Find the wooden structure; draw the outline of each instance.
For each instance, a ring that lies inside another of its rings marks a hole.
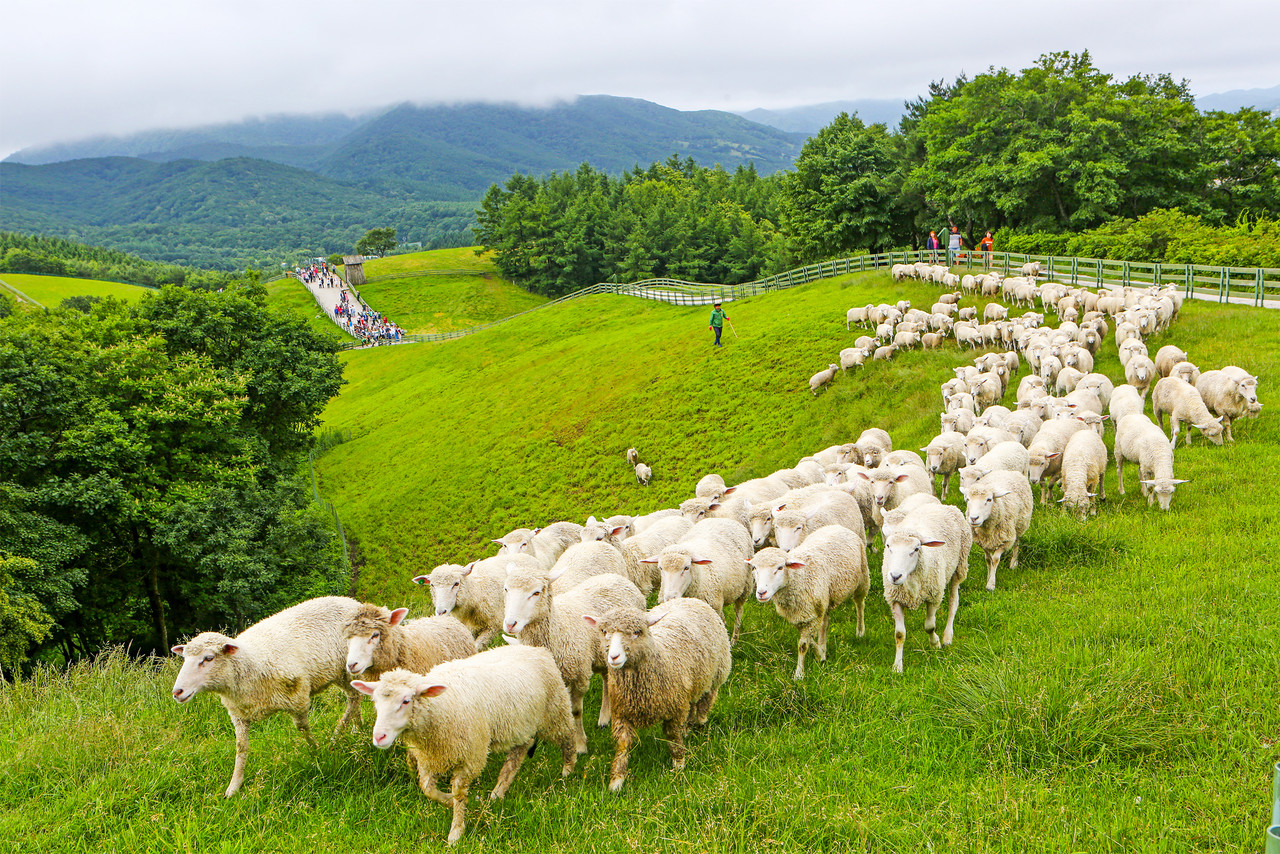
[[[356,286],[365,284],[366,280],[362,265],[365,257],[358,255],[351,256],[343,256],[344,276],[347,283],[352,286]]]

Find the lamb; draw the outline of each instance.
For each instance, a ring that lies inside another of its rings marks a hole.
[[[892,611],[895,624],[895,658],[892,672],[903,673],[903,653],[906,635],[904,609],[915,609],[925,605],[924,627],[934,648],[952,644],[954,636],[954,623],[959,603],[959,586],[967,576],[969,554],[973,541],[973,533],[959,509],[949,505],[922,506],[912,511],[886,536],[882,573],[884,596]],[[935,630],[937,610],[945,592],[949,602],[948,620],[940,640]]]
[[[1077,431],[1086,429],[1085,423],[1072,417],[1053,420],[1045,423],[1028,449],[1029,457],[1029,475],[1031,483],[1042,483],[1041,503],[1047,504],[1049,494],[1060,476],[1061,466],[1061,456],[1069,440]]]
[[[1188,361],[1187,353],[1175,345],[1165,345],[1158,350],[1154,360],[1154,364],[1158,373],[1161,378],[1168,377],[1172,371],[1173,367],[1179,363]]]
[[[1137,388],[1144,400],[1151,384],[1158,376],[1154,362],[1143,355],[1132,355],[1125,366],[1125,376],[1127,384]]]
[[[235,732],[236,751],[233,773],[224,797],[232,797],[242,786],[247,757],[249,725],[281,711],[290,715],[300,733],[312,747],[317,746],[308,723],[311,697],[336,683],[348,694],[347,707],[338,725],[339,732],[360,719],[360,696],[347,683],[345,625],[358,614],[363,604],[348,597],[319,597],[289,607],[253,625],[234,638],[215,632],[204,632],[171,650],[184,659],[171,694],[180,705],[204,690],[217,694],[230,716]]]
[[[528,568],[537,568],[541,565],[531,554],[513,554],[496,556],[462,566],[447,564],[436,567],[429,575],[416,576],[413,580],[417,584],[429,584],[436,616],[451,614],[462,622],[475,636],[475,647],[477,651],[485,649],[493,638],[501,631],[503,606],[502,589],[509,565],[513,563]]]
[[[624,572],[618,573],[633,580],[644,578],[644,583],[637,582],[637,587],[647,594],[660,584],[660,575],[649,566],[641,563],[644,558],[657,553],[667,546],[678,541],[692,529],[694,522],[682,515],[661,518],[646,530],[631,537],[624,541],[620,550],[624,563]]]
[[[661,722],[675,770],[681,770],[686,762],[685,733],[689,725],[704,725],[717,695],[731,670],[730,647],[724,624],[714,609],[698,599],[677,599],[646,612],[639,609],[612,608],[601,616],[583,615],[584,620],[599,629],[607,647],[608,670],[606,676],[613,714],[612,721],[616,752],[611,768],[610,791],[620,791],[626,779],[629,754],[639,729]]]
[[[955,431],[944,431],[932,439],[927,447],[922,450],[925,455],[927,463],[926,467],[931,474],[942,476],[941,498],[946,500],[951,476],[965,463],[965,435]]]
[[[562,521],[537,529],[518,528],[492,542],[499,545],[498,556],[510,556],[516,554],[528,554],[534,556],[544,568],[550,568],[564,551],[570,546],[581,541],[582,526],[575,523]]]
[[[839,353],[839,361],[841,370],[847,371],[851,367],[860,366],[865,363],[866,353],[861,349],[855,347],[842,349]]]
[[[815,374],[809,379],[809,387],[812,394],[816,397],[818,389],[830,382],[834,377],[836,372],[840,366],[836,364],[829,364],[826,369]]]
[[[1209,411],[1221,419],[1224,440],[1233,442],[1231,426],[1233,420],[1251,415],[1250,405],[1257,404],[1258,378],[1235,366],[1228,366],[1218,370],[1210,370],[1201,375],[1195,386]]]
[[[698,522],[683,539],[641,562],[658,565],[661,575],[659,603],[681,598],[693,598],[705,601],[719,612],[728,605],[734,606],[734,623],[730,643],[734,645],[739,635],[743,608],[750,591],[750,575],[743,565],[754,553],[751,537],[747,530],[731,520],[709,519]]]
[[[1117,470],[1118,493],[1124,496],[1123,465],[1125,461],[1136,462],[1139,467],[1139,480],[1143,493],[1147,498],[1149,505],[1158,499],[1161,509],[1167,511],[1177,485],[1188,481],[1173,478],[1173,447],[1165,440],[1163,431],[1140,412],[1127,415],[1118,422],[1113,452]]]
[[[865,521],[857,499],[847,492],[835,488],[805,496],[802,500],[775,505],[772,509],[772,526],[778,547],[788,552],[797,547],[816,530],[827,525],[841,525],[855,532],[865,531]]]
[[[635,475],[638,482],[642,485],[648,485],[652,476],[652,470],[650,466],[644,463],[637,463],[635,466]]]
[[[579,620],[582,613],[618,606],[644,607],[645,597],[637,587],[624,577],[614,573],[594,576],[561,593],[550,574],[537,569],[527,569],[511,566],[504,582],[504,631],[522,645],[549,648],[569,693],[575,730],[576,752],[586,753],[587,739],[582,721],[584,697],[589,688],[593,672],[604,672],[604,659],[596,635]],[[610,699],[606,690],[602,698],[599,723],[605,725],[610,717]]]
[[[465,625],[453,616],[445,615],[404,621],[408,608],[389,609],[366,603],[347,623],[343,630],[347,640],[346,668],[351,674],[362,676],[367,680],[379,678],[382,674],[398,668],[424,673],[443,661],[466,657],[476,653],[475,639]]]
[[[1185,422],[1188,426],[1186,434],[1186,445],[1191,443],[1191,426],[1196,427],[1202,435],[1217,445],[1223,445],[1223,417],[1215,418],[1211,415],[1199,391],[1182,380],[1173,378],[1163,378],[1157,382],[1152,393],[1153,412],[1157,424],[1163,429],[1163,418],[1166,413],[1170,416],[1171,445],[1176,446],[1180,425]]]
[[[400,736],[408,748],[411,764],[416,766],[420,788],[427,797],[453,809],[448,842],[454,845],[464,833],[466,804],[470,786],[485,768],[490,751],[508,753],[490,798],[501,799],[538,739],[560,746],[562,757],[561,777],[570,775],[576,763],[569,698],[549,651],[532,647],[512,646],[487,651],[466,659],[446,662],[425,675],[395,669],[376,682],[353,682],[354,688],[372,697],[377,713],[372,739],[374,746],[387,750]],[[436,778],[452,771],[450,794],[439,791]]]
[[[1021,537],[1029,527],[1034,501],[1028,477],[1020,473],[997,471],[984,478],[970,488],[967,494],[966,514],[973,529],[975,542],[984,550],[988,567],[987,590],[995,590],[997,567],[1005,551],[1009,550],[1009,569],[1016,569]]]
[[[754,580],[756,599],[762,603],[773,602],[777,614],[799,630],[798,657],[794,678],[803,679],[806,648],[814,648],[820,661],[825,661],[831,610],[852,598],[857,612],[857,638],[865,634],[865,601],[870,585],[865,543],[860,535],[840,525],[828,525],[817,529],[799,546],[789,552],[774,548],[763,550],[747,562]]]
[[[1091,514],[1096,514],[1095,495],[1105,502],[1105,488],[1104,479],[1108,453],[1101,437],[1091,430],[1083,430],[1075,433],[1068,442],[1063,454],[1061,466],[1064,505],[1066,510],[1078,512],[1082,522]]]
[[[632,447],[626,451],[626,457],[628,464],[635,466],[639,461],[638,452],[636,448]]]

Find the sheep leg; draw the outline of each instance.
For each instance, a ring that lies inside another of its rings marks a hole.
[[[606,726],[610,723],[611,715],[611,707],[608,686],[608,681],[607,676],[602,676],[602,694],[601,705],[598,720],[598,726],[602,727]]]
[[[942,637],[942,646],[948,646],[952,644],[954,637],[954,623],[959,603],[959,588],[961,581],[958,573],[952,575],[949,587],[948,619]]]
[[[583,695],[581,691],[573,690],[571,694],[571,705],[574,724],[574,736],[577,753],[582,754],[587,753],[587,738],[583,722]]]
[[[476,651],[481,652],[486,649],[496,633],[496,630],[491,628],[484,628],[476,638]]]
[[[1231,432],[1231,423],[1232,419],[1230,415],[1225,415],[1222,417],[1223,435],[1225,441],[1230,442],[1234,442]]]
[[[1011,570],[1017,568],[1018,562],[1018,558],[1020,547],[1020,540],[1016,539],[1015,540],[1009,550],[1009,567]]]
[[[709,716],[709,711],[715,700],[718,692],[718,688],[714,688],[696,702],[691,711],[689,720],[690,726],[701,726],[705,724]]]
[[[456,844],[461,837],[465,828],[465,812],[470,780],[465,779],[461,774],[456,774],[452,781],[452,794],[453,818],[447,840],[449,844]]]
[[[419,786],[424,795],[430,799],[445,806],[452,806],[452,800],[450,796],[439,790],[436,781],[436,775],[428,771],[424,762],[418,761],[417,767]]]
[[[687,750],[684,741],[686,719],[671,719],[663,722],[664,735],[667,741],[673,765],[673,770],[678,771],[685,769]]]
[[[1117,490],[1119,495],[1124,496],[1125,492],[1123,478],[1123,457],[1117,453],[1115,456],[1115,462],[1117,473]]]
[[[940,648],[942,644],[940,639],[936,631],[936,616],[940,603],[939,601],[926,602],[925,612],[924,629],[928,634],[931,646],[935,648]]]
[[[731,648],[735,645],[739,636],[744,606],[746,599],[747,591],[744,590],[743,594],[734,604],[734,624],[730,640],[730,644]]]
[[[947,496],[949,488],[949,484],[951,477],[951,473],[944,473],[942,476],[942,482],[941,499],[945,500]]]
[[[804,678],[804,661],[807,648],[812,647],[816,649],[815,625],[818,621],[814,620],[799,626],[800,634],[798,642],[798,657],[797,666],[792,678],[798,680]]]
[[[999,549],[992,552],[986,552],[986,558],[988,571],[988,575],[986,589],[993,592],[996,587],[996,576],[997,568],[1004,551],[1004,549]]]
[[[857,621],[856,628],[856,637],[860,638],[864,636],[865,632],[865,623],[864,619],[865,611],[866,592],[865,591],[860,595],[855,598],[856,617]]]
[[[290,712],[294,720],[296,726],[300,733],[312,748],[319,748],[309,725],[309,707],[304,707],[301,712]]]
[[[225,797],[230,798],[240,789],[244,778],[244,770],[247,758],[248,744],[248,721],[237,717],[231,717],[235,732],[236,753],[234,763],[233,774],[225,793]]]
[[[513,781],[535,741],[516,746],[508,753],[508,757],[501,769],[494,788],[489,796],[491,800],[501,799]]]
[[[361,712],[361,705],[362,695],[347,686],[342,687],[347,696],[347,706],[335,729],[335,734],[350,729],[353,722],[357,728],[362,728],[363,724]]]
[[[892,672],[903,673],[903,653],[906,634],[904,614],[902,603],[894,602],[891,607],[895,625],[895,659]]]
[[[634,728],[628,724],[620,721],[615,717],[612,723],[613,733],[616,745],[615,755],[611,767],[611,777],[608,789],[615,793],[621,790],[627,775],[629,752],[635,736]]]
[[[822,616],[821,623],[819,628],[817,649],[819,660],[825,663],[827,656],[827,641],[829,629],[830,617],[830,611],[828,608]]]

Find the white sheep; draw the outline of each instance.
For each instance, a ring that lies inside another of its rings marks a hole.
[[[852,323],[857,323],[866,327],[873,306],[867,305],[868,306],[850,308],[846,314],[846,330],[850,329]]]
[[[1258,378],[1235,366],[1227,366],[1219,370],[1210,370],[1201,375],[1195,385],[1209,411],[1221,419],[1224,441],[1233,441],[1231,426],[1233,420],[1251,415],[1250,405],[1257,404]]]
[[[1003,442],[1017,442],[1017,437],[1009,431],[992,427],[982,427],[976,426],[966,434],[965,452],[967,464],[976,463],[978,459],[997,445]]]
[[[918,493],[932,494],[933,490],[932,478],[927,470],[911,465],[893,469],[879,468],[866,472],[859,472],[859,478],[868,481],[873,488],[874,504],[880,513],[893,509],[909,496]]]
[[[1083,430],[1075,433],[1068,442],[1064,451],[1061,466],[1061,475],[1065,510],[1078,512],[1082,522],[1092,513],[1097,513],[1094,498],[1105,501],[1105,490],[1104,477],[1109,454],[1101,437],[1091,430]]]
[[[1038,415],[1027,410],[1019,410],[1010,414],[1005,421],[1005,429],[1013,435],[1025,447],[1029,447],[1035,436],[1043,425],[1043,419]]]
[[[888,345],[877,348],[874,352],[872,358],[875,360],[887,361],[891,359],[898,349],[896,345]]]
[[[747,530],[732,520],[722,519],[706,519],[697,523],[683,539],[641,562],[656,565],[660,572],[659,603],[681,598],[701,599],[719,611],[732,604],[734,610],[734,621],[730,644],[735,644],[740,630],[743,607],[750,592],[750,573],[742,564],[754,554],[751,537]]]
[[[954,636],[954,623],[959,603],[959,586],[967,576],[969,554],[973,541],[973,532],[958,508],[948,505],[926,505],[911,511],[886,535],[882,574],[884,596],[891,609],[895,624],[895,656],[893,672],[903,672],[903,654],[906,635],[904,609],[926,608],[924,627],[934,648],[952,644]],[[945,594],[949,599],[948,619],[941,640],[935,631],[937,611]]]
[[[892,441],[888,432],[880,428],[867,428],[859,436],[855,444],[856,452],[851,461],[860,463],[870,468],[878,467],[884,455],[892,451]]]
[[[453,809],[448,842],[454,845],[464,833],[466,805],[470,784],[481,774],[492,751],[508,754],[489,798],[502,798],[538,739],[560,746],[562,757],[561,776],[569,776],[577,762],[568,695],[548,650],[512,645],[484,652],[471,657],[441,664],[425,675],[395,669],[376,682],[355,681],[354,687],[372,697],[377,714],[372,739],[374,746],[387,750],[399,737],[406,745],[424,795]],[[452,774],[448,795],[437,788],[437,776]]]
[[[636,448],[632,447],[626,451],[626,457],[628,464],[635,466],[639,461],[638,452]]]
[[[635,475],[639,484],[647,486],[651,480],[652,474],[652,468],[648,465],[642,462],[635,465]]]
[[[1135,413],[1144,413],[1145,403],[1143,397],[1135,387],[1125,384],[1115,389],[1111,397],[1108,412],[1112,424],[1118,428],[1119,422],[1127,415]]]
[[[698,482],[695,488],[695,497],[699,497],[715,499],[719,499],[727,488],[727,485],[722,476],[718,474],[709,474],[702,477]]]
[[[1187,360],[1174,365],[1170,372],[1169,376],[1180,378],[1194,386],[1198,383],[1201,373],[1200,369],[1195,365]]]
[[[729,641],[723,621],[712,607],[697,599],[678,599],[662,604],[647,613],[639,609],[613,608],[599,616],[584,614],[582,618],[599,630],[607,649],[607,683],[612,705],[612,722],[616,751],[611,768],[609,790],[619,792],[626,780],[629,754],[639,730],[661,722],[675,770],[684,768],[687,752],[683,739],[688,727],[704,725],[718,693],[732,667]]]
[[[840,365],[835,364],[829,364],[826,369],[815,374],[809,379],[809,387],[812,394],[816,397],[818,389],[830,382],[834,377]]]
[[[975,426],[975,416],[973,412],[968,410],[956,410],[941,413],[941,431],[946,432],[957,432],[964,435]]]
[[[1191,440],[1191,427],[1198,429],[1204,437],[1218,445],[1223,445],[1223,418],[1212,416],[1198,390],[1181,379],[1166,377],[1157,382],[1152,393],[1152,405],[1156,423],[1163,429],[1163,416],[1168,413],[1170,420],[1170,445],[1176,445],[1180,424],[1187,423],[1186,443],[1189,447]]]
[[[439,615],[451,614],[462,622],[475,636],[475,648],[482,651],[501,630],[503,606],[502,589],[508,567],[512,562],[527,568],[539,568],[540,564],[533,556],[525,554],[496,556],[462,566],[447,564],[436,567],[430,574],[417,576],[412,580],[417,584],[429,584],[435,613]]]
[[[1163,431],[1140,412],[1127,415],[1118,422],[1113,452],[1117,470],[1118,494],[1124,495],[1123,465],[1126,461],[1138,463],[1139,469],[1139,480],[1143,493],[1147,498],[1149,505],[1158,500],[1162,510],[1168,511],[1177,485],[1188,481],[1173,478],[1173,448],[1165,439]]]
[[[860,348],[854,347],[842,349],[839,353],[839,361],[841,370],[847,371],[851,367],[860,366],[864,364],[866,357],[866,353]]]
[[[1159,378],[1154,362],[1144,355],[1132,355],[1125,366],[1125,373],[1126,383],[1136,388],[1144,399],[1152,383]]]
[[[633,580],[646,595],[661,584],[659,573],[652,566],[640,563],[646,558],[661,551],[665,547],[678,541],[688,533],[694,525],[693,521],[681,515],[662,517],[643,531],[625,540],[620,550],[624,563],[624,572],[618,573]]]
[[[1080,390],[1092,391],[1097,395],[1103,409],[1107,409],[1115,389],[1114,385],[1108,377],[1099,373],[1088,373],[1076,384],[1075,389]]]
[[[801,545],[789,552],[775,548],[765,549],[747,562],[754,580],[756,599],[762,603],[773,602],[776,613],[800,631],[795,679],[803,679],[806,648],[814,648],[820,661],[825,661],[831,610],[852,598],[856,609],[856,636],[863,637],[865,630],[865,601],[870,585],[865,543],[860,535],[840,525],[829,525],[817,529]]]
[[[984,551],[988,567],[987,590],[995,590],[997,567],[1005,551],[1009,551],[1009,568],[1016,569],[1021,537],[1029,528],[1034,500],[1028,478],[1019,472],[995,471],[975,484],[966,493],[966,515],[973,529],[974,540]]]
[[[588,579],[597,576],[611,573],[621,575],[628,578],[646,593],[651,589],[649,573],[639,570],[630,573],[621,549],[605,540],[578,542],[564,551],[548,572],[550,580],[554,585],[557,593],[569,591]]]
[[[865,519],[857,498],[848,492],[823,485],[822,491],[793,498],[784,497],[771,507],[773,532],[777,546],[785,551],[793,550],[817,529],[827,525],[841,525],[857,532],[865,531]]]
[[[513,530],[499,539],[491,541],[499,546],[498,556],[510,556],[516,554],[526,554],[534,556],[543,567],[549,569],[568,546],[581,542],[582,526],[576,523],[561,521],[542,528],[533,529],[521,528]]]
[[[1041,503],[1047,504],[1053,487],[1060,477],[1061,467],[1061,456],[1070,438],[1079,430],[1087,429],[1085,423],[1072,417],[1053,420],[1046,422],[1028,448],[1029,460],[1029,476],[1031,483],[1038,483],[1042,484]]]
[[[231,797],[241,788],[247,758],[249,725],[279,712],[288,713],[309,745],[317,746],[309,725],[311,696],[336,683],[348,694],[347,708],[339,722],[339,731],[360,720],[360,695],[350,688],[346,667],[347,645],[343,628],[361,610],[362,602],[346,597],[320,597],[294,605],[256,623],[234,638],[215,632],[205,632],[171,649],[184,660],[171,692],[180,705],[202,692],[216,693],[230,716],[235,732],[236,751],[233,773],[224,796]]]
[[[1167,377],[1171,374],[1173,367],[1182,362],[1188,361],[1188,354],[1180,348],[1171,344],[1161,347],[1156,353],[1154,364],[1158,373],[1161,378]]]
[[[928,446],[922,449],[926,459],[926,467],[931,474],[942,476],[941,498],[946,499],[951,477],[965,463],[965,435],[955,431],[944,431],[931,440]]]
[[[346,669],[352,674],[375,680],[384,673],[401,668],[423,674],[443,661],[466,657],[476,652],[475,639],[463,623],[451,615],[435,616],[405,621],[408,608],[391,609],[366,603],[347,623],[343,630],[347,640]]]

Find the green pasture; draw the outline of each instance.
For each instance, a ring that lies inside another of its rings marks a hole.
[[[366,262],[364,268],[368,282],[357,289],[368,304],[380,311],[411,334],[453,331],[507,317],[545,303],[547,298],[530,293],[503,279],[488,256],[477,256],[473,248],[460,248],[399,255]]]
[[[81,278],[12,273],[2,273],[0,277],[0,289],[7,290],[12,294],[12,289],[2,287],[7,284],[46,307],[53,308],[58,306],[64,298],[76,296],[113,297],[128,301],[136,300],[148,293],[154,293],[153,289],[135,285]]]
[[[622,794],[604,789],[613,745],[607,731],[591,729],[589,754],[565,782],[554,750],[538,750],[502,802],[483,799],[496,775],[496,759],[473,790],[462,851],[492,852],[960,852],[1258,852],[1269,813],[1271,767],[1280,757],[1280,541],[1274,472],[1280,467],[1280,430],[1268,404],[1261,419],[1237,424],[1234,446],[1179,445],[1174,470],[1185,479],[1168,514],[1147,507],[1132,477],[1122,499],[1109,470],[1106,505],[1086,524],[1039,504],[1016,571],[1002,567],[996,592],[984,590],[981,551],[973,554],[951,649],[929,649],[920,613],[908,614],[904,675],[892,674],[893,624],[879,591],[879,554],[873,553],[866,637],[855,639],[851,608],[835,613],[828,662],[810,662],[804,682],[793,682],[796,632],[766,607],[749,602],[733,671],[705,729],[691,736],[689,767],[673,774],[658,731],[643,732]],[[938,431],[939,383],[973,356],[950,347],[844,373],[815,399],[806,382],[861,332],[844,330],[848,306],[905,298],[927,307],[937,289],[872,273],[834,279],[726,305],[738,334],[713,351],[705,308],[682,308],[609,294],[572,301],[460,340],[345,353],[349,383],[327,411],[324,429],[347,436],[316,463],[322,493],[335,504],[360,561],[358,593],[369,600],[429,613],[429,596],[409,579],[439,564],[493,555],[491,540],[514,527],[674,505],[709,471],[735,481],[769,472],[877,424],[889,430],[897,447],[920,448]],[[233,737],[226,713],[211,696],[181,707],[168,698],[177,660],[134,664],[118,654],[0,689],[0,839],[15,850],[287,852],[442,850],[450,815],[418,792],[399,751],[377,752],[365,732],[326,738],[312,751],[280,715],[253,728],[245,788],[231,801],[221,799],[232,765]],[[1190,302],[1171,331],[1148,344],[1177,343],[1204,369],[1234,362],[1259,375],[1264,403],[1280,381],[1280,313]],[[639,487],[622,453],[633,444],[655,471],[652,486]],[[317,731],[337,721],[340,695],[331,691],[314,704]],[[1107,342],[1097,369],[1119,379],[1114,342]],[[587,718],[595,720],[599,689],[592,688]]]
[[[267,284],[265,288],[267,292],[267,304],[274,309],[288,312],[305,320],[313,331],[339,340],[344,343],[354,342],[358,340],[347,333],[328,318],[309,290],[299,281],[290,277],[286,277]]]

